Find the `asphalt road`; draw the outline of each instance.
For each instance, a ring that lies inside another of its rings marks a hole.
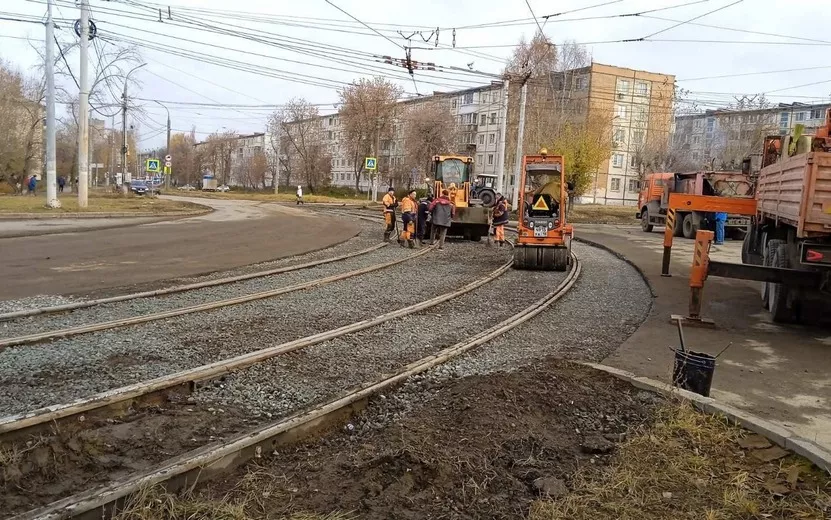
[[[299,254],[331,246],[349,238],[358,232],[358,227],[289,207],[257,202],[203,199],[184,199],[213,207],[215,212],[202,216],[110,229],[0,239],[0,301],[44,294],[80,294],[185,276],[190,276]]]

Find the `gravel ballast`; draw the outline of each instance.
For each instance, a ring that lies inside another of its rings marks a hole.
[[[459,242],[449,244],[444,251],[436,251],[390,268],[312,289],[263,300],[146,324],[82,335],[46,343],[8,348],[0,353],[0,378],[5,384],[0,387],[0,416],[43,406],[70,401],[109,389],[167,374],[276,344],[365,319],[383,312],[407,306],[459,287],[491,272],[509,259],[510,250],[506,248],[488,248],[481,244]],[[395,246],[381,249],[381,254],[393,258],[411,254],[409,250]],[[376,262],[382,260],[373,254]]]

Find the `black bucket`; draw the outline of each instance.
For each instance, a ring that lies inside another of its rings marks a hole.
[[[716,358],[707,354],[690,351],[675,350],[675,355],[673,373],[673,385],[681,388],[704,396],[709,397],[715,366]]]

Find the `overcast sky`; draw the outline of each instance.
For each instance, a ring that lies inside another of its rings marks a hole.
[[[93,17],[103,37],[143,39],[139,49],[146,66],[135,74],[141,85],[129,95],[169,103],[174,133],[196,127],[198,140],[215,131],[263,132],[269,108],[184,105],[180,102],[220,105],[277,105],[297,96],[319,104],[322,113],[334,112],[338,86],[374,72],[395,79],[409,94],[445,91],[489,82],[489,77],[449,70],[449,66],[498,74],[518,39],[531,37],[537,27],[525,0],[331,0],[336,6],[383,34],[382,38],[325,1],[220,0],[90,0]],[[706,109],[726,105],[736,95],[765,93],[772,102],[814,102],[830,99],[831,67],[826,61],[831,41],[827,34],[830,18],[827,1],[813,0],[791,4],[769,0],[581,0],[561,1],[531,0],[530,5],[546,34],[554,43],[569,39],[586,43],[596,62],[675,75],[686,100]],[[46,13],[45,0],[3,0],[0,12],[0,58],[25,71],[34,68],[38,57],[24,38],[43,39],[43,25],[1,19],[40,17]],[[164,145],[165,110],[151,101],[140,101],[148,118],[133,122],[140,131],[140,150]],[[412,58],[445,68],[435,72],[415,72],[415,86],[404,69],[378,63],[378,56],[404,57],[405,40],[397,31],[412,37]],[[56,0],[55,18],[74,19],[80,15],[72,0]],[[197,55],[209,60],[229,59],[250,72],[202,62],[170,52]],[[56,33],[63,42],[74,38],[71,25],[64,22]],[[614,16],[679,6],[635,17]],[[645,37],[668,28],[645,42],[619,42]],[[78,52],[68,57],[77,72]],[[674,24],[703,15],[695,21],[673,28]],[[495,27],[470,26],[515,21]],[[162,6],[164,22],[159,23],[157,9]],[[745,74],[800,69],[768,74]],[[440,27],[437,45],[434,27]],[[169,5],[173,21],[166,19]]]

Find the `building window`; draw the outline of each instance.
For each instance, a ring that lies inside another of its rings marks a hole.
[[[701,130],[701,129],[703,126],[703,121],[700,119],[693,121],[693,128],[696,130]]]
[[[628,117],[628,107],[624,105],[615,105],[615,116],[621,119],[627,119]]]
[[[637,130],[633,131],[632,141],[637,145],[643,144],[644,136],[644,131],[642,130]]]
[[[629,80],[617,79],[616,91],[620,94],[629,94],[630,84]]]
[[[494,144],[495,142],[495,133],[490,133],[488,139],[489,144]]]
[[[634,192],[639,191],[639,181],[636,179],[629,179],[628,184],[628,189],[630,192]]]
[[[473,103],[474,92],[470,92],[463,95],[462,105],[468,105]]]
[[[451,105],[453,109],[457,108],[457,100],[455,99],[453,99]]]
[[[637,166],[637,158],[635,155],[631,155],[630,158],[629,164],[631,168],[636,168]]]
[[[699,145],[701,140],[700,136],[693,136],[692,139],[692,144],[695,145]]]
[[[478,138],[478,142],[480,145],[484,145],[485,135],[486,134],[479,134]]]
[[[647,82],[641,81],[635,81],[635,95],[640,96],[644,96],[644,97],[649,95],[649,86]]]
[[[495,112],[491,112],[490,115],[490,124],[496,124],[497,120],[497,113]]]
[[[783,127],[787,127],[789,123],[789,116],[788,112],[782,112],[780,115],[780,126]]]
[[[634,106],[632,110],[634,120],[639,121],[647,121],[647,108],[643,106]]]
[[[795,120],[798,122],[804,121],[806,118],[806,112],[797,112],[795,115]]]
[[[587,77],[585,76],[578,76],[575,83],[576,90],[583,90],[587,88]]]
[[[621,179],[619,178],[611,178],[610,183],[610,191],[615,192],[619,192],[620,190]]]
[[[476,144],[476,134],[474,133],[470,133],[469,135],[468,144]]]
[[[706,133],[710,134],[713,133],[714,129],[715,119],[711,117],[712,118],[707,118],[706,123]]]
[[[476,158],[476,162],[479,163],[481,163],[483,159],[483,155],[481,154],[477,154]]]
[[[331,140],[333,139],[334,135],[332,131],[328,131],[328,139]]]
[[[486,114],[481,114],[480,117],[480,125],[485,125],[486,123],[487,118]]]
[[[614,153],[612,157],[612,165],[615,167],[619,168],[623,166],[623,158],[624,158],[623,154],[618,153]]]
[[[334,118],[332,117],[331,116],[328,120],[328,126],[333,126],[334,124]]]
[[[614,141],[617,143],[621,143],[624,141],[625,137],[625,132],[623,128],[614,128],[613,142]]]
[[[484,103],[488,103],[488,93],[486,92],[482,92],[480,96],[481,98],[481,103],[486,104]]]
[[[750,114],[748,117],[748,122],[751,123],[756,123],[758,120],[759,115],[757,114]]]
[[[494,154],[488,154],[487,163],[489,165],[493,165],[494,163]]]
[[[811,112],[811,119],[824,119],[825,117],[825,110],[821,109],[813,109]]]

